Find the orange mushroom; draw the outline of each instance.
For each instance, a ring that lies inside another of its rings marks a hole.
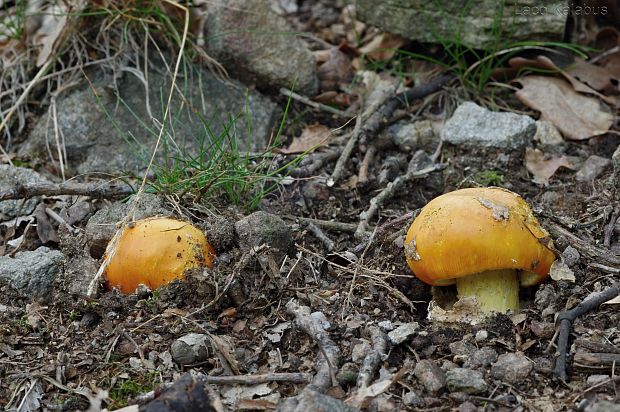
[[[409,229],[405,241],[405,256],[411,270],[421,281],[434,286],[442,286],[456,283],[459,298],[474,295],[482,313],[515,311],[519,309],[518,291],[520,282],[522,286],[531,286],[539,283],[546,278],[556,255],[549,235],[539,224],[528,204],[517,194],[502,188],[490,187],[463,189],[448,193],[435,198],[424,207]]]
[[[208,242],[203,232],[189,223],[169,218],[155,217],[137,221],[124,229],[116,245],[116,250],[104,273],[109,290],[116,286],[122,293],[132,293],[141,283],[153,289],[166,284],[173,280],[183,278],[186,271],[201,266],[212,267],[215,252],[213,248]]]

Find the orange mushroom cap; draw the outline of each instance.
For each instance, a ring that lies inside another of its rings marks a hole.
[[[209,244],[203,232],[189,223],[169,218],[155,217],[137,221],[124,229],[116,246],[116,250],[104,273],[109,289],[116,287],[124,293],[133,293],[140,283],[153,289],[168,283],[173,280],[182,278],[187,270],[201,266],[212,267],[215,252],[213,247]]]
[[[415,276],[427,284],[438,286],[454,283],[453,279],[490,270],[507,269],[521,270],[520,279],[522,286],[529,286],[539,283],[547,277],[552,263],[556,257],[549,234],[541,227],[527,203],[517,194],[505,189],[494,187],[487,188],[470,188],[447,193],[434,199],[425,206],[409,228],[405,241],[405,254],[408,264]]]

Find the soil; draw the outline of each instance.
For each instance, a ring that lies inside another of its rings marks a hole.
[[[620,402],[615,364],[576,364],[569,356],[568,381],[557,380],[553,372],[555,358],[554,315],[573,307],[594,292],[600,292],[617,281],[618,271],[602,256],[591,255],[570,238],[551,233],[558,251],[574,246],[581,254],[571,267],[576,281],[553,281],[522,291],[522,310],[514,315],[497,314],[476,325],[439,323],[428,319],[428,307],[435,293],[411,274],[402,251],[403,232],[412,218],[379,233],[367,247],[349,230],[322,229],[335,244],[334,250],[328,250],[301,218],[357,224],[372,199],[385,187],[375,179],[387,156],[400,154],[396,147],[381,148],[370,168],[371,180],[361,187],[351,182],[365,153],[355,149],[341,182],[330,188],[324,183],[335,167],[332,161],[313,174],[320,177],[296,179],[265,197],[258,209],[280,216],[290,225],[295,246],[283,257],[263,251],[251,257],[234,235],[233,224],[248,212],[215,198],[199,206],[183,199],[174,205],[191,214],[193,222],[212,232],[218,256],[215,268],[188,272],[187,277],[156,290],[127,295],[101,289],[100,295],[91,299],[70,294],[60,283],[52,297],[33,302],[3,284],[0,296],[0,405],[11,405],[29,389],[40,392],[41,407],[47,410],[87,410],[99,393],[110,410],[138,402],[140,395],[172,382],[187,370],[213,376],[230,374],[254,375],[272,372],[302,372],[312,374],[323,353],[316,340],[295,323],[285,306],[292,300],[324,314],[330,325],[326,330],[341,352],[341,365],[334,365],[336,375],[344,365],[356,375],[363,361],[357,345],[371,344],[371,328],[389,321],[395,326],[417,322],[418,330],[401,344],[389,345],[371,382],[399,373],[399,378],[379,395],[367,402],[364,410],[482,410],[554,411],[582,409],[598,400]],[[418,210],[437,195],[460,188],[489,185],[484,178],[492,170],[495,184],[518,193],[531,205],[543,228],[560,225],[589,245],[601,248],[605,231],[619,202],[611,168],[589,183],[576,181],[574,170],[560,169],[545,186],[533,183],[524,165],[524,152],[445,146],[438,160],[446,168],[406,184],[370,222],[374,228]],[[510,353],[522,354],[534,364],[527,378],[514,381],[492,373],[492,363],[472,368],[481,372],[489,389],[472,395],[446,387],[431,392],[413,372],[420,360],[432,360],[445,371],[463,366],[468,360],[454,350],[450,344],[467,341],[478,349],[491,348],[499,355]],[[620,314],[617,303],[602,306],[578,318],[571,336],[572,352],[620,353]],[[178,365],[169,359],[172,342],[190,332],[220,337],[226,343],[214,346],[207,357],[192,365]],[[311,111],[303,103],[293,102],[290,117],[302,123],[289,122],[285,135],[296,135],[304,125],[319,123],[331,127],[341,126],[340,121],[321,111]],[[615,133],[581,142],[569,142],[564,154],[586,156],[596,154],[608,158],[620,142]],[[271,382],[260,396],[268,395],[263,403],[245,403],[247,410],[275,409],[280,400],[298,395],[307,383]],[[454,94],[454,90],[445,90],[428,98],[424,115],[431,119]],[[344,401],[357,391],[354,378],[331,387],[326,394]],[[78,254],[84,250],[83,238],[61,231],[67,252]],[[73,226],[82,231],[90,215],[109,201],[92,201],[93,211]],[[216,385],[215,394],[230,402],[229,385]],[[587,341],[600,345],[598,352],[588,348]],[[620,236],[616,231],[611,240],[617,244]],[[606,375],[598,382],[593,375]],[[410,116],[406,109],[398,115]]]

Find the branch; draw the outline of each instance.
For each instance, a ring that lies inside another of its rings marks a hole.
[[[123,186],[112,184],[67,182],[65,183],[42,183],[24,184],[18,183],[11,189],[0,191],[0,201],[15,199],[26,199],[38,196],[82,195],[97,198],[121,198],[134,193],[134,189],[127,185]]]
[[[615,285],[601,292],[582,302],[569,311],[560,312],[555,322],[559,322],[560,327],[557,350],[557,357],[554,369],[554,375],[563,380],[567,380],[566,365],[569,335],[574,321],[578,317],[596,308],[603,303],[612,299],[620,294],[620,283],[616,283]]]

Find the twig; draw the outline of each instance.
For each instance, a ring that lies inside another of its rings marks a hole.
[[[120,186],[112,184],[67,182],[65,183],[40,183],[22,184],[18,183],[11,189],[0,191],[0,201],[12,199],[26,199],[43,195],[47,196],[76,195],[87,196],[97,198],[121,198],[131,194],[135,191],[129,186]]]
[[[340,156],[341,150],[337,149],[338,150],[331,150],[324,152],[315,152],[304,157],[298,167],[290,171],[290,176],[296,178],[308,177],[314,174],[326,164],[336,159]]]
[[[357,382],[357,387],[361,389],[369,386],[372,379],[379,365],[387,355],[388,345],[388,341],[384,332],[378,326],[369,326],[368,329],[370,332],[372,348],[368,354],[367,354],[359,371]]]
[[[373,137],[386,126],[388,120],[398,108],[414,101],[425,97],[440,90],[448,83],[456,77],[450,74],[444,74],[434,79],[429,83],[411,88],[404,92],[398,94],[390,99],[378,110],[369,117],[363,128],[360,138],[360,142],[365,144],[369,138]]]
[[[320,110],[325,111],[343,118],[349,117],[344,111],[336,109],[332,107],[312,100],[304,96],[298,94],[286,88],[280,88],[279,92],[283,95],[291,98],[314,108]]]
[[[583,254],[591,258],[599,259],[612,266],[620,266],[620,258],[605,249],[594,246],[574,235],[562,227],[556,224],[550,224],[548,227],[551,234],[555,237],[563,236],[568,240],[570,244]]]
[[[356,236],[364,238],[364,234],[368,232],[368,222],[377,212],[386,200],[391,198],[401,187],[410,181],[424,177],[431,173],[444,169],[446,164],[437,163],[420,170],[414,171],[410,171],[405,174],[398,177],[392,182],[391,182],[375,197],[370,202],[370,207],[365,211],[360,214],[360,221],[356,232]]]
[[[236,384],[245,385],[254,385],[272,382],[286,382],[299,384],[308,383],[311,379],[311,375],[306,373],[265,373],[267,374],[247,375],[223,376],[205,376],[202,378],[206,383],[211,384],[232,385]]]
[[[309,307],[299,305],[296,301],[292,300],[286,304],[287,312],[295,317],[295,323],[314,340],[321,349],[323,356],[317,360],[315,368],[317,372],[313,378],[311,384],[318,392],[323,392],[332,386],[332,380],[336,368],[339,367],[341,360],[341,353],[339,348],[329,336],[324,328],[321,317],[316,314],[312,314]]]
[[[363,241],[355,247],[352,251],[356,255],[361,252],[370,245],[373,240],[384,236],[388,231],[394,227],[400,226],[404,223],[409,221],[413,216],[415,212],[408,212],[403,215],[393,219],[385,223],[378,227],[376,236],[369,239]],[[407,227],[399,229],[396,233],[398,233]],[[357,224],[356,227],[357,230]]]
[[[375,145],[371,145],[366,152],[364,157],[360,165],[360,168],[358,174],[358,185],[365,185],[368,181],[368,172],[370,165],[374,159],[377,149]]]
[[[572,325],[576,318],[594,309],[603,303],[612,299],[620,294],[620,284],[617,283],[611,287],[601,292],[582,302],[572,309],[568,311],[560,312],[555,322],[559,322],[560,328],[557,351],[557,357],[554,369],[554,375],[564,381],[567,379],[566,368],[566,364],[569,336]]]
[[[613,212],[609,223],[605,226],[604,231],[604,241],[603,243],[605,247],[609,248],[611,244],[611,240],[614,230],[616,223],[620,217],[620,206],[616,206]]]
[[[298,220],[304,223],[311,223],[323,229],[328,230],[347,233],[354,233],[358,225],[354,223],[348,223],[335,221],[331,221],[319,219],[307,218],[303,217],[289,216],[289,218]]]
[[[314,234],[317,239],[322,242],[328,252],[333,251],[335,247],[335,243],[327,236],[323,232],[318,226],[311,222],[306,221],[306,225],[307,229]]]
[[[362,114],[358,114],[353,132],[350,137],[342,151],[338,159],[331,176],[327,179],[327,186],[332,187],[341,177],[344,171],[345,166],[353,151],[358,141],[362,128]]]
[[[604,265],[597,263],[588,263],[588,267],[594,268],[600,270],[604,272],[615,274],[620,274],[620,268],[616,268]]]

